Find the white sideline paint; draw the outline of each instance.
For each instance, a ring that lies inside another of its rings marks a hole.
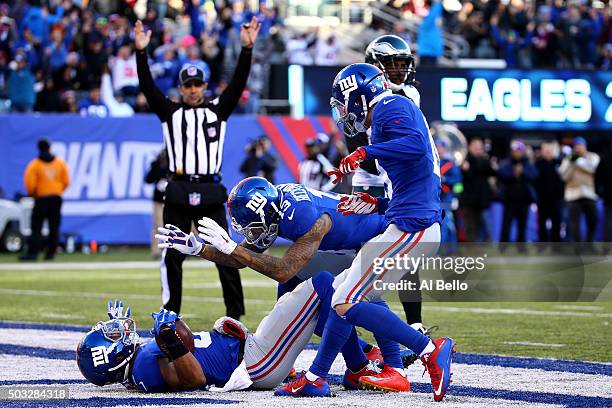
[[[574,305],[558,305],[553,307],[556,309],[569,310],[578,310],[593,311],[602,310],[605,308],[601,306]]]
[[[116,298],[117,294],[90,292],[51,291],[37,290],[11,289],[9,288],[0,288],[0,294],[31,296],[60,297],[68,297],[77,294],[82,297],[109,299]],[[224,303],[224,298],[191,296],[182,296],[183,300],[192,302],[207,303]],[[124,298],[159,301],[160,295],[130,294],[129,293],[120,295]],[[274,299],[267,300],[255,299],[245,299],[245,303],[251,304],[274,305],[275,301]]]
[[[593,313],[581,312],[559,311],[547,311],[518,308],[473,308],[438,306],[423,306],[424,310],[451,312],[465,312],[481,314],[502,314],[525,315],[554,316],[592,317],[601,318],[612,318],[612,314],[606,313]]]
[[[79,262],[25,263],[0,263],[0,271],[36,271],[59,270],[65,271],[70,270],[108,270],[127,269],[131,270],[144,269],[159,269],[160,265],[160,261],[117,261],[113,262]],[[184,269],[200,269],[214,267],[214,263],[201,259],[199,260],[193,260],[185,261],[183,265]]]
[[[543,347],[547,347],[558,348],[567,346],[565,344],[551,343],[541,343],[537,342],[521,341],[515,341],[511,342],[507,341],[505,341],[501,343],[503,344],[512,345],[522,345],[526,346]]]

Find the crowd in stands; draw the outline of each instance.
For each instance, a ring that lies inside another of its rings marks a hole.
[[[393,0],[388,2],[388,6],[396,9],[404,17],[421,18],[421,23],[417,38],[409,42],[420,56],[439,58],[442,54],[443,46],[442,26],[446,32],[463,37],[469,45],[468,57],[481,59],[490,58],[500,58],[505,60],[508,67],[533,68],[611,69],[612,65],[612,7],[608,1],[568,0],[471,0],[459,2],[446,0],[441,3],[436,0]],[[394,30],[397,35],[406,36],[403,27],[399,26]]]

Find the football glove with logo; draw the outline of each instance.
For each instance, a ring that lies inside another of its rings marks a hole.
[[[159,227],[158,232],[155,236],[158,241],[158,248],[162,249],[166,248],[171,249],[175,249],[180,252],[187,255],[197,255],[202,251],[203,245],[193,233],[186,234],[177,227],[171,224],[166,224],[165,227]]]
[[[108,301],[107,313],[110,319],[130,318],[130,307],[128,306],[124,315],[123,310],[123,304],[120,299],[116,299],[113,306],[113,301]]]
[[[234,251],[237,245],[229,236],[226,230],[221,227],[212,219],[205,217],[198,221],[199,227],[198,225],[199,238],[211,245],[221,252],[228,255]]]
[[[155,336],[159,335],[161,331],[165,328],[170,328],[173,332],[176,328],[176,321],[180,319],[180,318],[175,312],[167,310],[162,307],[159,313],[150,313],[154,321],[154,325],[150,333]]]
[[[249,333],[248,329],[242,322],[227,316],[225,316],[220,318],[215,322],[213,327],[215,331],[228,336],[235,337],[243,341],[245,340]]]
[[[370,214],[377,213],[378,209],[378,199],[364,192],[358,192],[350,196],[342,196],[336,210],[344,216],[352,214]]]
[[[352,153],[342,159],[340,163],[339,168],[335,168],[327,173],[330,177],[336,177],[331,181],[335,184],[337,184],[342,180],[343,176],[350,173],[354,170],[360,167],[360,163],[366,159],[366,151],[363,147],[359,147]]]

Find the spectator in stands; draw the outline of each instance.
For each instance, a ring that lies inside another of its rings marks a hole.
[[[504,205],[503,219],[500,242],[510,242],[510,231],[513,220],[516,220],[518,233],[516,238],[516,242],[526,242],[526,232],[527,218],[530,205],[536,200],[536,193],[534,185],[538,176],[537,170],[526,155],[526,146],[521,140],[514,140],[511,144],[511,152],[510,157],[501,163],[498,173],[498,179],[500,187],[500,197]]]
[[[78,105],[75,93],[75,91],[67,90],[62,95],[62,101],[63,103],[61,112],[74,113],[78,113],[79,111]]]
[[[338,65],[339,46],[337,42],[336,38],[333,34],[324,39],[322,38],[318,38],[316,45],[315,57],[315,61],[316,65],[323,66],[333,66]]]
[[[569,227],[570,237],[573,242],[593,242],[598,218],[596,203],[598,197],[595,191],[594,175],[599,164],[600,159],[597,154],[587,150],[587,145],[586,140],[582,137],[576,137],[573,142],[573,151],[567,154],[563,160],[559,169],[561,176],[566,183],[565,190],[565,199],[569,212]],[[586,219],[587,233],[584,241],[581,232],[581,215],[584,214]]]
[[[534,67],[554,67],[556,63],[556,57],[558,46],[557,37],[552,23],[545,21],[543,21],[538,23],[533,34],[531,48],[532,63]]]
[[[36,99],[36,103],[33,109],[38,112],[54,112],[62,109],[62,105],[63,103],[60,94],[55,87],[54,84],[53,78],[49,77],[44,79],[44,85],[42,90],[37,94]]]
[[[176,52],[172,44],[168,44],[159,48],[155,51],[157,62],[151,65],[151,72],[155,79],[156,86],[166,95],[169,89],[175,86],[180,68],[180,64],[176,55]]]
[[[48,221],[49,234],[48,243],[44,260],[50,260],[54,258],[58,243],[61,214],[62,196],[69,183],[69,173],[66,163],[60,158],[56,157],[50,153],[50,142],[46,139],[40,139],[37,143],[39,153],[37,158],[31,161],[25,170],[24,181],[28,195],[32,196],[35,200],[31,218],[31,229],[32,233],[26,254],[22,256],[19,260],[36,260],[40,246],[42,225],[44,221]]]
[[[110,75],[106,72],[102,76],[102,80],[100,90],[100,97],[103,104],[108,108],[109,116],[116,117],[129,117],[133,115],[134,111],[130,104],[124,101],[123,88],[118,90],[113,91]]]
[[[504,35],[498,26],[499,16],[494,16],[491,20],[491,26],[493,37],[497,45],[500,49],[502,55],[505,60],[508,67],[515,67],[522,66],[520,59],[519,53],[523,48],[528,47],[531,43],[532,32],[534,27],[533,21],[528,24],[526,33],[522,37],[519,31],[512,29],[507,30]]]
[[[308,188],[325,192],[330,191],[335,187],[327,173],[333,169],[333,167],[329,161],[322,155],[316,138],[310,138],[305,142],[306,152],[306,157],[299,165],[299,183]]]
[[[313,59],[309,49],[317,42],[317,34],[315,32],[310,34],[306,33],[296,34],[292,39],[287,42],[286,47],[287,56],[289,64],[304,65],[313,65]]]
[[[146,113],[150,112],[150,111],[146,98],[142,92],[140,92],[137,96],[136,98],[134,110],[135,113]]]
[[[537,194],[538,216],[538,233],[540,242],[561,242],[561,223],[564,200],[564,184],[558,171],[561,162],[558,156],[558,147],[557,143],[547,142],[541,145],[540,156],[535,164],[538,171],[538,177],[535,185]],[[550,228],[547,227],[550,220]]]
[[[138,93],[138,80],[136,66],[136,59],[131,44],[121,46],[118,52],[117,57],[111,60],[113,88],[115,92],[121,92],[122,95],[135,97]]]
[[[483,216],[483,212],[489,208],[493,194],[488,178],[496,175],[490,160],[485,151],[482,140],[478,138],[473,138],[470,142],[468,148],[468,154],[461,167],[464,187],[464,189],[460,197],[460,208],[462,209],[465,223],[465,229],[467,241],[472,242],[476,242],[482,238],[478,235],[484,226]]]
[[[15,56],[15,60],[10,65],[12,70],[9,77],[7,86],[8,96],[11,102],[11,110],[14,112],[31,112],[35,103],[36,97],[35,91],[34,89],[35,79],[32,73],[28,67],[27,62],[23,54],[20,53]]]
[[[60,24],[55,24],[52,29],[51,34],[51,43],[44,48],[44,65],[51,74],[53,74],[64,66],[68,51],[64,43],[64,27]]]
[[[438,59],[443,55],[444,45],[440,20],[442,16],[443,9],[440,0],[425,0],[429,7],[429,13],[423,19],[419,27],[417,41],[419,60],[419,66],[433,66],[437,65]]]
[[[261,157],[263,162],[262,171],[263,172],[262,177],[266,178],[270,183],[275,184],[275,173],[278,167],[278,159],[275,154],[271,150],[271,142],[268,136],[263,135],[258,139],[258,143],[261,148]]]
[[[82,116],[92,116],[105,117],[109,116],[109,111],[107,106],[102,102],[101,97],[100,84],[93,84],[89,91],[89,96],[81,101],[79,104],[79,111]]]
[[[62,67],[54,77],[57,88],[61,90],[81,90],[87,83],[84,72],[81,65],[80,55],[76,52],[70,52],[66,57],[65,65]]]

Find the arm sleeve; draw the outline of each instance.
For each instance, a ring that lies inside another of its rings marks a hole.
[[[146,52],[143,50],[137,50],[136,53],[137,71],[140,88],[146,98],[150,108],[162,121],[165,121],[169,115],[170,110],[172,103],[168,100],[154,83],[148,64]]]
[[[242,48],[233,76],[225,91],[220,95],[218,105],[218,113],[222,119],[227,119],[235,108],[246,85],[250,71],[252,56],[252,50],[247,48]]]
[[[118,108],[119,103],[117,101],[114,97],[111,82],[111,78],[109,74],[103,74],[101,82],[101,98],[103,102],[108,108],[111,116],[115,116]]]

